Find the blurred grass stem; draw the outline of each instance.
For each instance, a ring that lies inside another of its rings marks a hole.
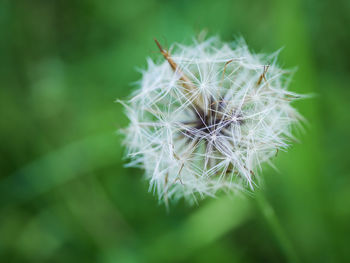
[[[270,204],[266,198],[263,193],[259,193],[256,197],[257,203],[262,213],[274,234],[281,247],[284,252],[288,262],[300,262],[295,251],[295,250],[280,223],[277,217],[273,208]]]

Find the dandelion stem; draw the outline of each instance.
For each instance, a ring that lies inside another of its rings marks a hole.
[[[287,258],[288,262],[300,262],[295,251],[295,250],[286,234],[277,217],[274,210],[264,195],[265,194],[259,193],[261,194],[258,194],[256,199],[259,207],[266,220],[274,234],[279,243]]]

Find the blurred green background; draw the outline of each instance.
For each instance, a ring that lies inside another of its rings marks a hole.
[[[350,88],[350,2],[346,0],[242,1],[225,0],[221,1],[93,0],[1,0],[0,5],[0,135],[1,140],[0,177],[0,262],[269,262],[350,262],[350,142]],[[145,57],[160,58],[152,38],[157,37],[166,47],[175,41],[187,43],[204,29],[211,35],[218,34],[224,41],[231,41],[236,36],[243,36],[255,52],[272,52],[284,46],[279,61],[283,67],[299,67],[290,88],[295,92],[316,94],[312,99],[301,101],[295,105],[309,121],[304,134],[298,134],[301,143],[293,145],[288,153],[280,153],[275,162],[280,172],[269,169],[264,170],[265,185],[262,190],[272,209],[262,210],[255,198],[249,197],[206,199],[197,207],[190,207],[182,201],[172,206],[169,213],[148,190],[148,185],[142,178],[142,171],[123,167],[125,160],[121,139],[116,130],[128,124],[120,104],[113,103],[115,99],[125,99],[134,87],[130,84],[140,78],[137,67],[145,67]]]

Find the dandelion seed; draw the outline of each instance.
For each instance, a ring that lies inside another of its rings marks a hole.
[[[262,163],[269,162],[280,150],[285,150],[293,138],[290,128],[301,120],[299,113],[291,106],[291,102],[303,96],[287,91],[288,79],[288,71],[280,69],[276,63],[276,54],[270,56],[251,53],[242,39],[234,44],[222,43],[217,37],[200,42],[195,41],[191,46],[176,44],[171,48],[172,53],[164,49],[159,42],[155,40],[160,52],[163,56],[163,61],[156,63],[149,59],[147,70],[142,71],[142,77],[136,90],[129,101],[123,103],[131,123],[125,130],[125,140],[131,160],[131,165],[144,168],[146,177],[150,182],[150,189],[158,194],[160,200],[167,202],[171,199],[185,198],[194,201],[197,197],[214,196],[219,191],[240,191],[254,188],[258,181]]]

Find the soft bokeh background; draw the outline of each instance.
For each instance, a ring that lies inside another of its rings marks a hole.
[[[346,0],[242,1],[225,0],[221,1],[91,0],[1,0],[0,5],[0,135],[1,140],[0,177],[0,262],[267,262],[299,261],[304,262],[350,262],[350,142],[350,35],[350,2]],[[292,146],[288,153],[280,153],[275,162],[279,172],[267,168],[264,173],[265,184],[262,190],[273,210],[261,210],[255,198],[225,197],[203,200],[198,207],[190,207],[183,202],[172,205],[169,214],[148,191],[148,185],[142,178],[142,170],[124,168],[123,149],[120,136],[114,132],[127,124],[121,105],[114,103],[115,98],[125,99],[134,87],[129,84],[141,78],[135,67],[145,67],[145,57],[160,57],[152,39],[156,36],[166,47],[175,41],[190,43],[192,36],[198,35],[205,28],[209,35],[218,34],[224,41],[231,41],[236,36],[244,36],[250,47],[257,52],[272,52],[284,46],[279,61],[285,67],[299,66],[290,89],[301,93],[315,93],[314,99],[302,101],[296,105],[309,122],[305,134],[299,135],[301,143]],[[267,219],[271,216],[280,222],[272,225]]]

